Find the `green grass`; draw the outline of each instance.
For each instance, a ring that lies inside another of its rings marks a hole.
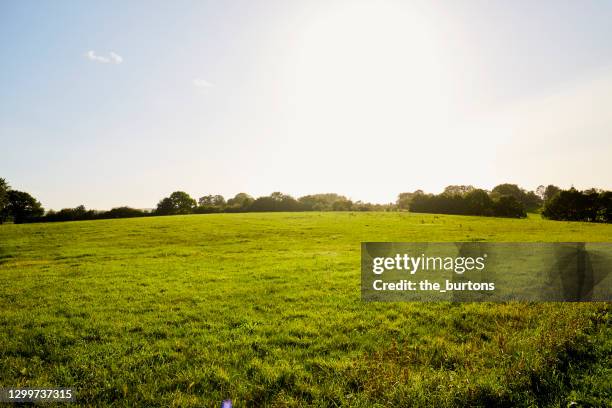
[[[602,406],[612,404],[612,336],[609,304],[601,303],[466,303],[363,303],[360,299],[360,241],[611,241],[612,225],[544,221],[535,216],[524,220],[397,213],[271,213],[199,215],[65,223],[0,226],[0,387],[48,386],[75,388],[80,403],[98,406],[219,406],[221,399],[232,398],[237,406],[561,406],[574,402],[582,406]]]

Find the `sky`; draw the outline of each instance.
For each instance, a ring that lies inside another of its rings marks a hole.
[[[531,190],[541,184],[612,189],[612,2],[592,1],[316,1],[267,0],[251,1],[16,1],[0,1],[0,174],[15,189],[31,192],[49,210],[84,204],[87,208],[106,209],[123,205],[148,209],[175,190],[184,190],[196,198],[217,193],[228,198],[242,191],[258,197],[278,190],[296,196],[334,191],[356,200],[384,203],[394,201],[398,193],[419,189],[438,193],[448,184],[469,184],[488,189],[507,181]]]

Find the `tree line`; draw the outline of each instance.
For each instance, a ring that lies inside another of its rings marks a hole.
[[[354,202],[344,196],[333,193],[308,195],[296,199],[290,195],[279,192],[274,192],[268,196],[263,196],[255,198],[245,193],[239,193],[226,201],[222,195],[209,195],[200,197],[197,201],[186,193],[178,190],[160,201],[153,213],[159,215],[194,214],[252,212],[289,212],[312,211],[389,211],[395,208],[395,204],[375,204],[358,201]]]
[[[599,222],[612,223],[612,192],[594,189],[579,191],[575,189],[563,190],[553,185],[540,186],[534,191],[527,191],[514,184],[507,183],[496,186],[490,191],[476,188],[470,185],[449,185],[441,194],[428,194],[421,190],[399,194],[396,202],[387,204],[375,204],[359,201],[353,201],[344,196],[333,193],[307,195],[296,199],[290,195],[279,192],[255,198],[244,192],[226,200],[222,195],[207,195],[194,200],[187,192],[176,191],[160,200],[154,210],[150,211],[123,206],[106,211],[88,210],[82,205],[57,211],[50,210],[45,212],[40,202],[28,193],[11,189],[6,181],[0,177],[0,224],[9,220],[15,223],[40,222],[51,222],[191,214],[259,212],[340,211],[408,211],[420,213],[432,213],[489,216],[520,218],[526,217],[527,212],[541,212],[545,218],[557,220]]]
[[[412,212],[469,215],[525,218],[528,212],[534,212],[539,210],[545,201],[546,194],[553,195],[557,187],[551,185],[547,187],[541,186],[535,191],[527,191],[514,184],[505,183],[496,186],[490,191],[476,188],[471,185],[448,185],[441,194],[427,194],[420,190],[410,193],[400,193],[397,204],[400,209],[407,209]]]
[[[571,188],[572,189],[560,191],[549,200],[546,203],[541,214],[546,218],[557,220],[574,221],[599,222],[608,223],[612,223],[612,192],[596,189],[592,189],[581,191]]]

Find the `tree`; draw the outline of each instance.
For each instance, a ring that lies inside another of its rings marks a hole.
[[[44,210],[38,201],[28,193],[14,190],[8,190],[8,204],[5,206],[4,211],[5,216],[12,216],[14,223],[18,224],[30,221],[44,214]]]
[[[485,190],[480,189],[476,189],[469,192],[465,195],[465,203],[469,214],[480,215],[492,215],[493,202],[489,195]]]
[[[553,198],[557,193],[561,191],[562,190],[558,187],[554,185],[548,185],[545,189],[544,191],[543,200],[547,201]]]
[[[599,201],[600,205],[598,215],[598,221],[609,223],[612,223],[612,191],[605,191],[600,194]]]
[[[213,198],[212,202],[214,206],[221,208],[224,206],[225,206],[226,202],[225,198],[221,195],[214,195]]]
[[[198,206],[195,212],[198,213],[210,213],[221,212],[225,209],[226,203],[225,198],[221,195],[208,195],[199,198],[198,202]]]
[[[528,192],[518,186],[519,185],[506,183],[505,184],[501,184],[493,188],[492,192],[492,196],[494,199],[498,199],[503,196],[511,196],[524,207],[525,210],[532,212],[538,210],[542,205],[542,200],[535,192],[531,191]],[[537,191],[541,191],[542,186],[540,186]]]
[[[444,190],[443,194],[452,195],[464,195],[470,192],[475,190],[475,188],[471,185],[448,185]]]
[[[284,194],[280,192],[273,192],[270,196],[260,197],[255,200],[249,208],[250,211],[260,212],[275,211],[298,211],[303,210],[303,206],[296,200],[292,196]]]
[[[181,191],[175,191],[170,196],[163,199],[159,202],[156,210],[156,214],[163,215],[188,214],[192,213],[196,205],[196,201],[185,192]]]
[[[505,183],[495,186],[491,191],[495,197],[507,196],[511,196],[515,198],[518,202],[522,202],[525,192],[516,184]]]
[[[172,201],[169,197],[165,197],[159,202],[155,211],[156,215],[170,215],[174,214],[174,206]]]
[[[494,202],[494,215],[501,217],[523,218],[527,217],[524,208],[518,200],[512,196],[508,195],[504,195]]]
[[[348,199],[346,197],[339,195],[335,193],[325,193],[321,194],[314,194],[301,197],[297,200],[302,204],[304,210],[309,211],[329,211],[333,210],[334,204],[339,201],[345,201]]]
[[[559,191],[547,200],[542,215],[546,218],[557,220],[578,221],[582,219],[582,193],[573,188],[569,190]]]
[[[332,209],[334,211],[351,211],[353,207],[353,203],[351,200],[345,198],[333,202]]]
[[[227,200],[226,206],[226,210],[232,212],[242,211],[246,211],[251,205],[254,201],[254,198],[246,193],[238,193],[232,198]]]
[[[595,189],[586,190],[581,192],[571,187],[569,190],[561,190],[555,193],[550,199],[546,201],[542,215],[546,218],[557,220],[576,221],[599,222],[612,222],[612,192]]]
[[[522,204],[525,208],[525,210],[530,212],[534,212],[542,207],[543,201],[535,192],[531,191],[529,191],[524,195]]]
[[[73,209],[75,215],[75,219],[83,219],[87,213],[86,207],[83,205],[79,205]]]
[[[226,202],[223,196],[221,195],[208,195],[206,196],[200,197],[198,201],[198,205],[202,207],[220,207],[220,208],[224,206]]]
[[[4,178],[0,178],[0,224],[4,223],[5,217],[5,207],[7,206],[8,202],[8,192],[10,189],[10,187]]]
[[[404,192],[399,194],[395,204],[396,204],[398,210],[409,210],[410,208],[411,203],[414,198],[415,197],[419,195],[424,195],[424,194],[423,190],[418,189],[411,193],[409,192]]]

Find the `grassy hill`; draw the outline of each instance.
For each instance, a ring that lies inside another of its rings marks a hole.
[[[223,399],[232,398],[237,406],[458,406],[589,405],[601,406],[612,403],[610,304],[528,303],[486,304],[363,303],[360,299],[360,241],[611,241],[612,225],[544,221],[534,216],[524,220],[398,213],[254,213],[180,216],[65,223],[0,226],[0,387],[37,386],[74,387],[79,402],[95,405],[218,406]]]

